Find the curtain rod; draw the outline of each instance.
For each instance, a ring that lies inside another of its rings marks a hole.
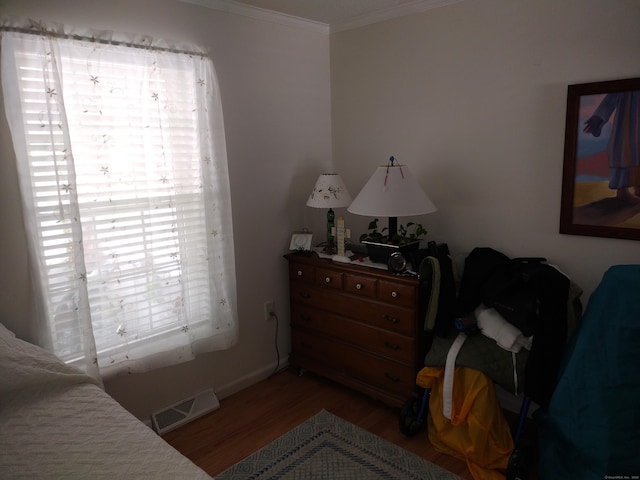
[[[58,38],[83,41],[108,45],[123,46],[140,49],[188,55],[193,56],[207,57],[206,53],[171,48],[158,46],[148,45],[130,42],[103,39],[81,35],[73,34],[66,34],[47,29],[42,26],[38,25],[39,28],[13,27],[9,26],[0,26],[0,32],[5,31],[21,33],[42,36],[46,36]]]

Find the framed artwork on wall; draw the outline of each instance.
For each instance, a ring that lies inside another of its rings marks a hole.
[[[616,80],[572,85],[568,85],[560,225],[560,233],[640,240],[640,78]]]

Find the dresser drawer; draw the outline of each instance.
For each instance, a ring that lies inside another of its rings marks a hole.
[[[409,363],[414,361],[416,355],[413,338],[350,320],[342,316],[299,305],[294,305],[291,312],[292,325],[303,328],[312,329],[323,334],[339,339],[348,339],[352,343],[365,349]]]
[[[290,285],[290,292],[292,304],[299,303],[325,311],[342,315],[369,325],[385,329],[397,333],[411,336],[415,335],[415,314],[414,310],[363,298],[358,298],[348,295],[340,294],[329,289],[315,287],[300,283],[295,283]]]
[[[319,286],[321,286],[339,290],[343,289],[343,273],[335,270],[318,268],[315,275],[315,283]]]
[[[416,289],[412,286],[380,280],[378,283],[378,294],[377,298],[382,301],[391,303],[396,305],[400,305],[408,307],[414,307],[416,304]]]
[[[290,281],[300,281],[312,283],[315,281],[315,268],[311,265],[296,263],[291,262],[289,267],[289,271]]]
[[[299,361],[303,366],[305,357],[319,361],[337,371],[359,379],[365,382],[408,397],[415,388],[416,374],[414,366],[384,358],[351,346],[345,343],[332,341],[325,337],[308,334],[302,331],[294,331],[292,338],[293,347]]]
[[[375,298],[377,294],[377,280],[373,278],[351,274],[346,274],[344,281],[344,291],[350,293],[360,296],[371,298]]]

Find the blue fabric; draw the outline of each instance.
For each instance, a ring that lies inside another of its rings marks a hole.
[[[547,480],[561,479],[600,480],[607,477],[640,475],[640,265],[618,265],[610,268],[591,297],[583,318],[576,333],[571,340],[564,358],[559,379],[547,410],[537,412],[535,417],[538,427],[540,447],[539,478]]]

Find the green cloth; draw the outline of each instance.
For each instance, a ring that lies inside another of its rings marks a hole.
[[[516,362],[517,390],[514,375],[514,369],[512,353],[496,345],[496,341],[478,333],[468,337],[462,347],[456,359],[456,365],[476,369],[484,373],[495,382],[510,393],[521,393],[524,385],[525,367],[529,352],[523,348],[515,355]],[[453,330],[445,337],[434,336],[432,345],[425,358],[425,366],[444,367],[449,349],[459,332]]]

